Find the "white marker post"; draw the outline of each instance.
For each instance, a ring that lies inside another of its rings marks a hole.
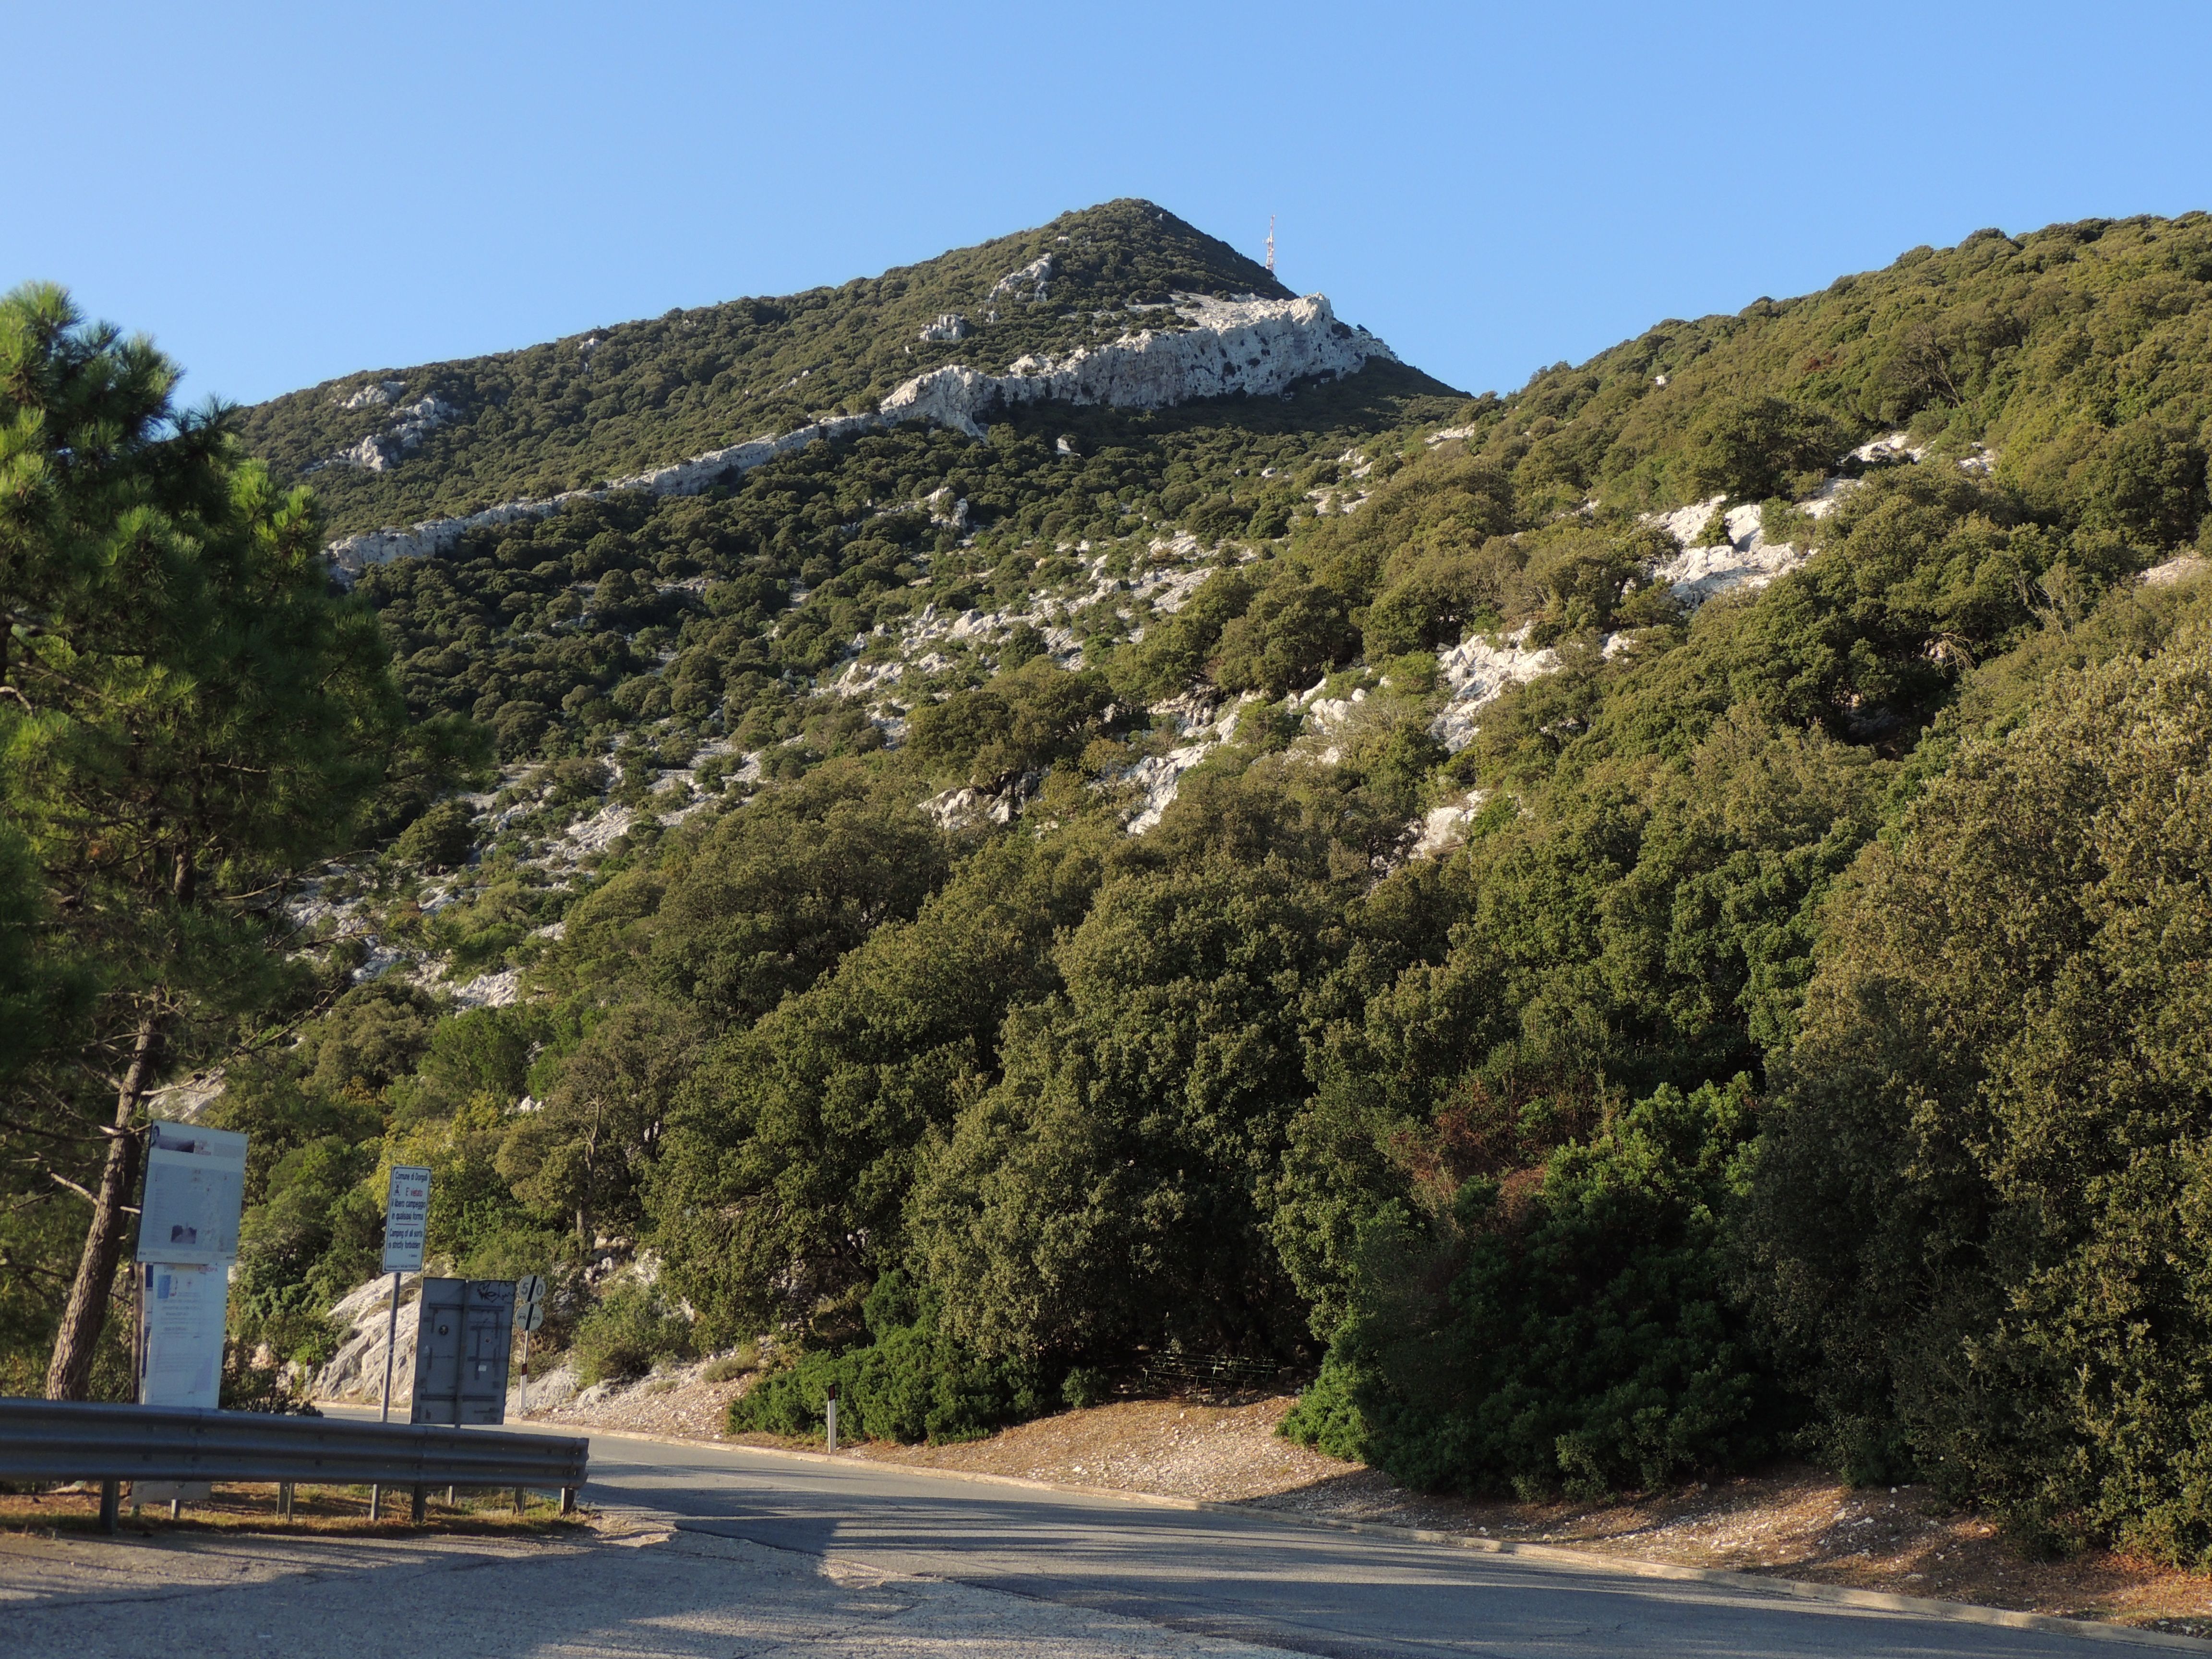
[[[402,1275],[407,1271],[421,1272],[423,1261],[431,1172],[428,1168],[396,1166],[390,1172],[382,1267],[392,1274],[387,1331],[387,1350],[380,1421],[388,1422],[396,1348],[397,1315]],[[381,1486],[372,1486],[369,1517],[375,1521],[380,1514]]]

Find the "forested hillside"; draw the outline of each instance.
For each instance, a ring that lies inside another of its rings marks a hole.
[[[2203,1444],[2212,1076],[2202,1038],[2211,912],[2212,587],[2199,574],[2212,416],[2212,217],[1984,232],[1803,297],[1674,323],[1504,397],[1464,398],[1388,359],[1278,395],[1142,410],[1030,404],[972,436],[919,423],[809,446],[687,498],[611,494],[366,571],[337,613],[377,625],[413,732],[331,864],[276,859],[290,969],[207,1086],[209,1119],[254,1135],[246,1247],[233,1298],[241,1351],[311,1369],[335,1346],[325,1310],[374,1271],[382,1168],[433,1166],[432,1249],[459,1272],[547,1271],[566,1286],[552,1334],[599,1376],[744,1345],[767,1369],[735,1408],[738,1425],[808,1432],[835,1381],[860,1433],[939,1438],[1107,1395],[1161,1356],[1231,1358],[1309,1382],[1291,1430],[1427,1488],[1634,1491],[1796,1452],[1867,1480],[1917,1475],[2048,1541],[2115,1539],[2177,1560],[2212,1561]],[[926,366],[997,368],[1184,292],[1266,292],[1265,274],[1146,204],[1118,203],[871,283],[605,331],[586,368],[574,343],[384,379],[468,409],[382,467],[306,467],[357,438],[350,380],[246,413],[237,441],[326,502],[325,535],[591,481],[857,406]],[[5,1230],[10,1366],[43,1364],[83,1206],[25,1161]],[[1013,301],[991,289],[1049,254],[1048,299]],[[977,323],[958,339],[917,339],[940,313]]]

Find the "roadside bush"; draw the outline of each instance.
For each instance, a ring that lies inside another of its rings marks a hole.
[[[624,1380],[646,1375],[659,1359],[688,1358],[694,1349],[689,1321],[669,1307],[657,1288],[629,1280],[613,1287],[579,1323],[570,1351],[579,1377],[584,1383]]]
[[[2196,624],[2158,656],[2052,677],[2021,725],[2005,738],[1966,744],[1913,811],[1900,838],[1869,848],[1832,909],[1800,1039],[1778,1073],[1783,1107],[1759,1159],[1752,1229],[1762,1303],[1816,1401],[1828,1455],[1861,1480],[1920,1473],[1957,1500],[1989,1507],[2025,1534],[2063,1544],[2098,1538],[2196,1565],[2212,1562],[2212,1486],[2203,1360],[2212,1340],[2212,1067],[2204,1037],[2212,1013],[2204,964],[2212,945],[2212,631]]]
[[[1037,1415],[1049,1406],[1036,1368],[1018,1361],[988,1358],[940,1330],[934,1295],[914,1291],[905,1275],[894,1270],[878,1280],[864,1305],[872,1342],[842,1353],[811,1352],[789,1370],[766,1377],[731,1403],[728,1419],[731,1432],[761,1431],[796,1437],[816,1434],[823,1424],[829,1387],[840,1387],[840,1432],[869,1439],[937,1443],[979,1437],[1003,1424]]]
[[[1668,1085],[1609,1114],[1589,1139],[1559,1147],[1540,1170],[1473,1174],[1458,1182],[1447,1213],[1426,1227],[1395,1204],[1363,1229],[1353,1315],[1284,1431],[1336,1456],[1362,1456],[1420,1490],[1512,1491],[1528,1498],[1563,1488],[1577,1498],[1659,1486],[1695,1470],[1729,1467],[1772,1449],[1783,1424],[1778,1395],[1729,1286],[1723,1218],[1741,1184],[1755,1116],[1747,1081],[1683,1092]],[[1484,1139],[1479,1124],[1462,1141]]]
[[[234,1341],[227,1346],[220,1384],[219,1406],[222,1410],[283,1415],[318,1416],[321,1414],[307,1398],[306,1376],[295,1372],[289,1373],[281,1366],[256,1365],[244,1343]]]

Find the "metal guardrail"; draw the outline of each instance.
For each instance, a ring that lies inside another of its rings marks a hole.
[[[196,1409],[53,1401],[0,1398],[0,1479],[102,1481],[102,1524],[113,1528],[119,1481],[240,1481],[412,1487],[419,1519],[422,1488],[449,1486],[559,1491],[565,1513],[587,1476],[588,1442],[580,1437]]]

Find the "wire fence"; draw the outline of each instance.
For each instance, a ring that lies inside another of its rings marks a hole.
[[[1271,1359],[1257,1359],[1241,1356],[1172,1352],[1145,1355],[1122,1374],[1115,1392],[1132,1398],[1232,1396],[1285,1392],[1309,1379],[1311,1367]]]

